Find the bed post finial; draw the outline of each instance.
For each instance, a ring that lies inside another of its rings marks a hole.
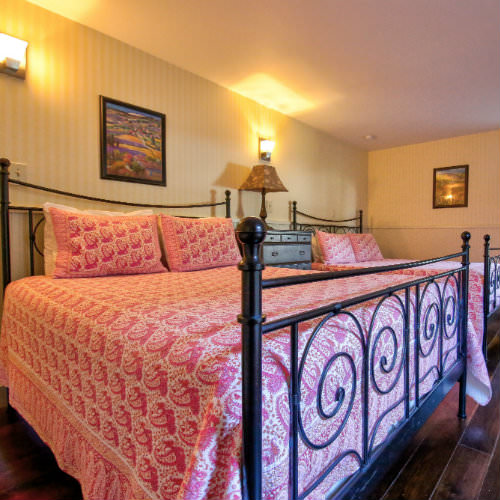
[[[241,221],[236,230],[237,237],[242,246],[242,259],[238,266],[242,275],[242,311],[238,318],[242,332],[242,428],[242,462],[241,467],[242,495],[244,500],[261,500],[262,496],[262,324],[266,317],[262,313],[262,271],[265,267],[260,260],[260,249],[266,235],[265,223],[261,219],[254,217],[248,217]]]
[[[461,237],[464,245],[467,244],[468,246],[471,236],[470,232],[466,231],[464,231],[463,233],[462,231]]]
[[[10,161],[6,158],[0,158],[0,189],[1,193],[0,208],[1,235],[2,261],[2,269],[3,289],[10,283],[11,279],[10,250],[9,208],[9,171]]]
[[[466,231],[461,233],[462,243],[462,258],[461,263],[464,269],[461,273],[461,284],[460,301],[463,313],[461,324],[460,341],[461,347],[460,352],[463,359],[463,371],[460,378],[459,393],[459,402],[458,417],[462,419],[466,419],[466,384],[467,378],[466,374],[467,370],[467,341],[468,319],[468,300],[469,278],[469,259],[470,245],[469,243],[471,236],[470,232]]]
[[[490,235],[485,233],[484,237],[484,265],[483,308],[483,343],[482,347],[485,360],[487,359],[487,319],[489,314],[490,304],[490,262],[489,258],[490,246]]]
[[[225,200],[226,214],[226,218],[231,218],[231,192],[230,190],[226,190],[225,193]]]
[[[293,230],[297,230],[296,214],[297,208],[297,201],[292,201],[292,228]]]

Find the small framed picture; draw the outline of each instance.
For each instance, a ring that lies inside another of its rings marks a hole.
[[[153,111],[102,96],[100,96],[100,130],[101,152],[101,178],[121,181],[142,183],[166,186],[165,133],[165,127],[166,119],[164,114]]]
[[[435,168],[433,178],[433,208],[443,208],[468,207],[468,175],[469,165],[458,165],[449,167]]]

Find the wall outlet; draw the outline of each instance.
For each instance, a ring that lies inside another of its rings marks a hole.
[[[12,162],[11,164],[10,171],[10,177],[13,179],[26,182],[27,180],[27,164],[23,163],[16,162]]]

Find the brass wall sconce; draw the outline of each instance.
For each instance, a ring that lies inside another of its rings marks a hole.
[[[28,42],[19,39],[3,33],[0,33],[0,73],[4,73],[18,78],[25,79],[26,69],[26,55]]]
[[[260,160],[265,161],[271,161],[271,155],[274,149],[275,143],[275,141],[269,139],[259,138],[259,156]]]

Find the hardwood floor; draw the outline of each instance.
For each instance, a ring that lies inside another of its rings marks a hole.
[[[495,340],[490,344],[488,365],[493,387],[493,398],[488,406],[481,407],[468,399],[468,420],[462,421],[457,418],[457,386],[450,392],[426,423],[417,433],[398,461],[374,490],[368,500],[500,500],[500,362],[500,314],[491,319],[488,330],[489,336]],[[79,483],[59,469],[53,455],[24,420],[14,411],[0,408],[0,500],[80,500],[82,496]]]
[[[467,419],[463,421],[457,418],[458,386],[454,387],[421,429],[417,433],[398,461],[377,486],[368,500],[500,500],[500,445],[499,441],[500,427],[500,313],[490,319],[488,327],[488,338],[493,339],[488,349],[488,369],[492,380],[493,398],[487,406],[479,406],[468,397],[467,402]]]
[[[53,455],[31,428],[15,411],[2,408],[0,415],[0,499],[19,500],[80,500],[82,495],[79,483],[59,469]]]

